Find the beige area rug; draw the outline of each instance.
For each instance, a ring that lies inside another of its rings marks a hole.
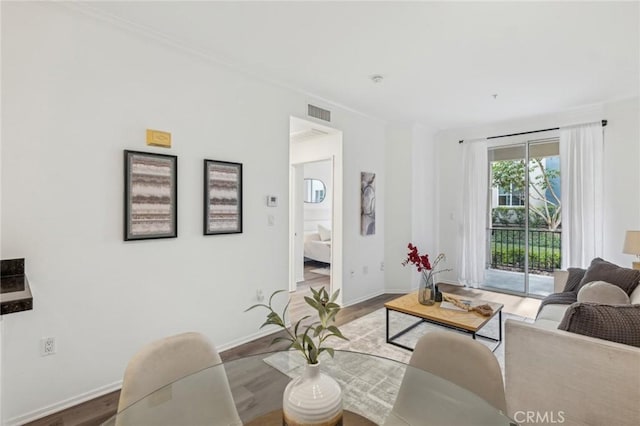
[[[336,352],[335,359],[331,360],[328,356],[322,361],[322,371],[336,379],[344,390],[344,408],[356,413],[363,415],[378,424],[382,424],[391,410],[405,371],[405,365],[409,360],[412,352],[386,343],[385,325],[386,321],[385,309],[383,308],[339,327],[341,331],[350,341],[333,339],[327,342],[337,350],[366,353],[401,362],[397,363],[374,357],[364,357],[348,352]],[[304,367],[304,358],[296,352],[279,352],[265,359],[268,364],[292,378],[300,376]],[[455,331],[426,323],[422,323],[398,339],[399,343],[412,347],[421,336],[433,330],[442,330]],[[394,312],[390,312],[390,327],[392,335],[418,321],[417,318]],[[479,333],[498,337],[498,317],[496,316]],[[504,332],[503,341],[494,352],[504,374]],[[507,319],[530,322],[534,320],[503,312],[503,322]],[[478,341],[492,348],[496,343],[478,337]]]
[[[350,341],[341,341],[333,340],[332,344],[337,349],[373,354],[407,363],[412,352],[396,346],[386,343],[385,322],[385,308],[382,308],[338,328]],[[394,341],[409,347],[414,347],[418,339],[425,334],[434,330],[444,330],[450,332],[461,333],[447,328],[423,322],[419,325]],[[418,318],[396,312],[390,312],[390,335],[393,335],[419,321]],[[509,319],[528,322],[533,322],[532,319],[502,312],[503,341],[493,352],[497,359],[504,376],[504,320]],[[498,314],[484,327],[480,330],[478,334],[498,338]],[[493,349],[496,343],[478,336],[477,341]],[[472,340],[471,335],[467,337]]]
[[[327,276],[331,275],[330,274],[330,267],[327,267],[323,268],[318,268],[309,270],[309,272]]]

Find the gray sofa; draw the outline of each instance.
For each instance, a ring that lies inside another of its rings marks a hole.
[[[520,424],[608,425],[640,425],[640,348],[556,329],[570,305],[549,304],[542,308],[533,324],[510,320],[505,323],[505,385],[509,415]],[[569,274],[565,271],[556,271],[554,283],[554,292],[562,292]],[[630,294],[631,304],[640,304],[640,285]]]

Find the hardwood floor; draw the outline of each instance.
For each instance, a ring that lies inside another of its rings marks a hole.
[[[116,413],[119,395],[120,391],[115,391],[97,398],[27,424],[31,426],[90,426],[99,425]],[[329,285],[329,276],[313,273],[309,271],[318,265],[310,265],[305,268],[305,281],[299,284],[297,291],[291,294],[290,314],[292,323],[303,316],[315,312],[304,301],[304,296],[311,294],[309,287],[318,288]],[[285,332],[279,332],[247,343],[220,353],[221,358],[226,361],[255,354],[284,349],[288,345],[284,342],[271,346],[269,345],[273,338]],[[342,309],[336,319],[336,325],[341,325],[361,317],[382,307],[385,302],[398,296],[394,294],[379,296],[361,303]]]
[[[98,425],[116,413],[119,395],[120,391],[116,391],[27,424],[31,426],[91,426]],[[540,300],[448,285],[440,284],[441,290],[467,297],[476,297],[504,304],[504,311],[522,316],[535,317]],[[290,314],[292,323],[305,315],[316,312],[304,302],[304,296],[311,294],[309,287],[317,289],[323,286],[329,287],[329,276],[309,272],[316,266],[306,266],[305,271],[305,281],[299,284],[296,292],[291,294]],[[288,345],[282,341],[270,347],[270,342],[279,335],[285,335],[282,331],[255,340],[220,353],[221,358],[226,361],[261,353],[284,349]],[[342,309],[336,319],[336,325],[342,325],[364,316],[383,307],[384,303],[398,297],[398,294],[384,294],[362,302]],[[247,389],[251,391],[252,383],[246,383]]]

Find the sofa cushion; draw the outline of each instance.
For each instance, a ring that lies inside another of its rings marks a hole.
[[[560,324],[558,329],[633,346],[640,347],[640,305],[607,305],[588,303],[575,303],[568,308]]]
[[[631,293],[630,298],[630,304],[640,304],[640,285]]]
[[[626,292],[619,287],[604,281],[595,281],[586,284],[581,287],[577,294],[577,302],[588,302],[613,305],[620,304],[629,304],[630,299]]]
[[[563,292],[569,292],[578,291],[581,282],[586,272],[586,269],[578,268],[568,268],[567,270],[569,274],[564,288]]]
[[[622,288],[629,296],[640,282],[640,270],[636,270],[617,266],[600,258],[594,258],[579,285],[581,287],[589,282],[598,281],[605,281]]]
[[[537,325],[539,321],[551,321],[555,323],[553,329],[557,329],[558,324],[560,323],[564,316],[567,309],[570,305],[568,304],[548,304],[543,307],[539,312],[536,318],[535,322]]]
[[[577,300],[577,292],[571,292],[553,293],[545,297],[542,301],[537,314],[535,318],[538,318],[543,309],[548,305],[565,305],[564,308],[576,302]]]

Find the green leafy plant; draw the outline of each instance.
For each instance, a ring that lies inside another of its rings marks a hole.
[[[337,314],[341,308],[335,301],[339,293],[339,289],[330,296],[323,286],[320,290],[311,289],[312,297],[304,296],[305,302],[316,310],[318,315],[318,320],[308,325],[301,326],[303,321],[311,317],[307,315],[299,319],[293,327],[287,328],[283,319],[291,301],[286,304],[281,315],[274,311],[272,304],[274,296],[287,290],[278,290],[270,296],[268,304],[257,304],[247,308],[245,312],[261,307],[268,310],[267,318],[260,328],[270,325],[276,325],[286,330],[287,336],[276,337],[270,344],[276,343],[280,341],[289,341],[290,343],[287,349],[295,349],[300,351],[305,358],[308,364],[317,364],[319,355],[323,352],[327,352],[333,358],[335,349],[324,345],[326,340],[332,337],[348,340],[333,323]]]

